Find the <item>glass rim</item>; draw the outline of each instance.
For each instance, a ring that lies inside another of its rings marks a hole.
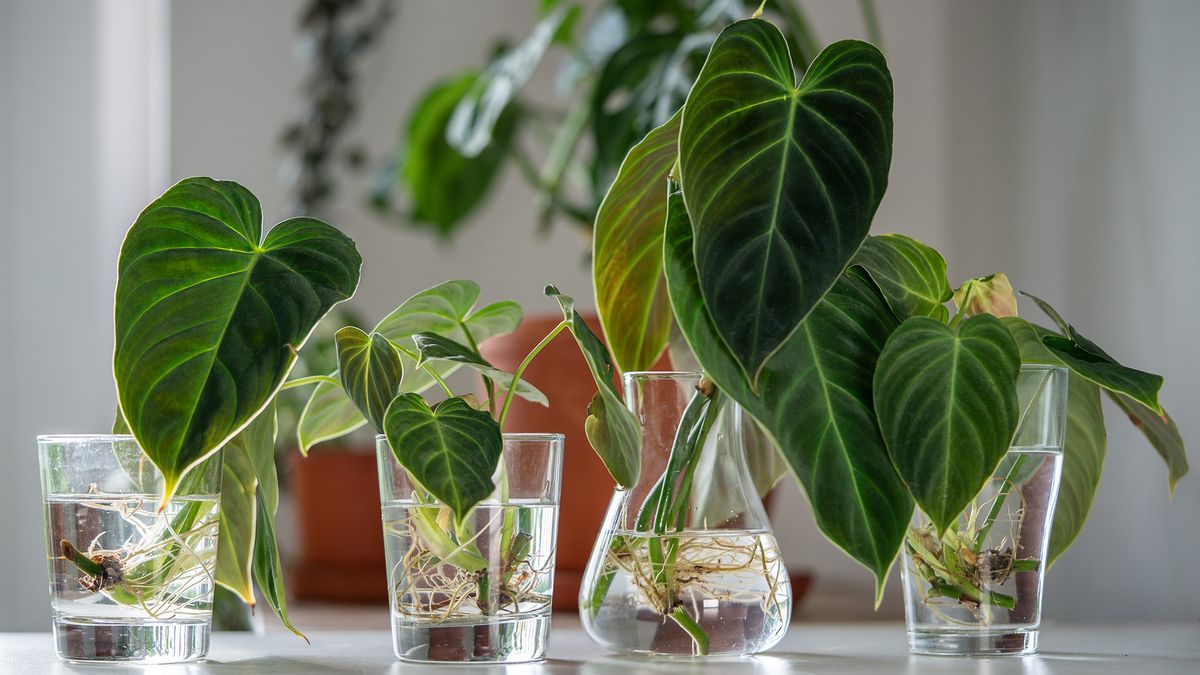
[[[136,442],[135,437],[131,434],[83,434],[85,433],[73,434],[68,433],[66,434],[38,434],[35,440],[40,443],[91,442]]]
[[[624,380],[658,380],[692,378],[700,379],[704,376],[703,372],[697,371],[671,371],[651,370],[649,371],[628,371],[623,374]]]
[[[1049,372],[1067,371],[1068,370],[1067,366],[1062,365],[1031,363],[1022,363],[1019,369],[1023,372],[1036,372],[1040,371]]]
[[[547,441],[564,441],[566,436],[562,433],[556,432],[503,432],[501,437],[505,440],[517,440],[536,441],[540,440]],[[376,442],[387,440],[386,434],[376,434],[375,437]]]

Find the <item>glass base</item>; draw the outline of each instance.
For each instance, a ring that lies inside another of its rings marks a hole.
[[[144,664],[165,664],[199,660],[207,655],[211,625],[207,622],[162,622],[106,623],[76,619],[58,618],[53,621],[53,629],[58,657],[69,661],[88,662],[114,662]]]
[[[403,661],[416,662],[447,662],[518,663],[544,660],[550,627],[550,617],[546,615],[528,618],[498,619],[489,623],[473,624],[441,624],[429,622],[418,623],[393,621],[393,638],[395,654]]]
[[[1038,629],[1020,629],[1016,630],[992,631],[939,630],[933,631],[909,630],[908,635],[910,651],[915,654],[932,655],[1006,655],[1020,656],[1035,654],[1038,648]]]

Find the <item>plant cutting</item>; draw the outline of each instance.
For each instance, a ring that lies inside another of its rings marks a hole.
[[[665,350],[694,357],[722,394],[739,403],[759,424],[804,488],[822,533],[876,576],[877,596],[898,553],[926,602],[953,606],[944,639],[912,641],[915,650],[941,652],[1035,650],[1042,574],[1080,532],[1098,483],[1105,448],[1100,393],[1117,401],[1167,463],[1170,488],[1188,471],[1179,430],[1157,399],[1162,377],[1123,366],[1040,300],[1029,296],[1052,320],[1048,328],[1016,315],[1017,296],[1002,274],[970,280],[952,290],[941,255],[906,236],[867,234],[887,184],[892,148],[892,82],[883,54],[867,43],[849,40],[829,44],[806,68],[795,66],[782,33],[766,21],[754,18],[733,23],[718,36],[681,110],[630,150],[597,216],[594,275],[599,311],[618,366],[627,371],[647,368]],[[1033,449],[1055,456],[1021,459],[1026,429],[1054,429],[1052,398],[1059,369],[1069,381],[1061,449],[1046,444]],[[1034,524],[1052,517],[1053,528]]]
[[[201,658],[207,649],[214,583],[222,585],[253,605],[255,579],[263,596],[289,629],[273,526],[277,495],[274,461],[274,399],[316,323],[336,304],[350,297],[357,287],[361,260],[351,240],[329,225],[311,218],[289,218],[263,235],[260,204],[248,190],[233,182],[191,177],[170,188],[139,215],[122,244],[115,301],[116,344],[114,362],[119,408],[113,435],[39,437],[55,630],[61,657],[73,659],[160,662]]]
[[[522,378],[525,370],[542,349],[564,330],[574,334],[602,388],[589,429],[599,447],[608,447],[607,438],[618,438],[610,446],[636,452],[635,429],[629,417],[604,414],[607,404],[623,411],[611,382],[612,370],[603,347],[575,312],[572,301],[550,288],[565,316],[510,374],[494,367],[480,355],[478,345],[486,338],[513,330],[521,320],[521,308],[512,301],[477,307],[479,285],[468,281],[449,281],[416,294],[387,316],[369,333],[348,325],[337,332],[338,371],[331,375],[298,379],[286,386],[318,385],[299,425],[326,438],[367,423],[378,433],[380,481],[396,656],[406,660],[519,662],[543,658],[549,625],[562,436],[555,434],[503,434],[504,421],[515,396],[548,405],[545,395]],[[461,365],[479,372],[483,395],[455,393],[445,378]],[[602,453],[613,472],[630,481],[636,463],[624,455]],[[433,388],[443,396],[431,406],[421,394]],[[338,418],[339,428],[323,421]]]
[[[626,372],[624,379],[626,401],[642,431],[641,473],[637,484],[618,484],[585,577],[580,600],[583,626],[596,641],[617,652],[688,655],[747,654],[769,649],[785,635],[791,609],[791,586],[758,491],[747,466],[745,443],[757,437],[740,407],[721,393],[701,372]]]

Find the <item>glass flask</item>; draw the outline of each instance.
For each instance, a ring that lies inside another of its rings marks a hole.
[[[71,661],[102,661],[132,664],[158,664],[202,659],[208,651],[217,550],[222,457],[220,451],[190,471],[172,499],[160,511],[163,477],[130,435],[50,435],[38,437],[53,629],[58,656]]]
[[[580,594],[580,617],[589,636],[605,648],[622,653],[685,656],[754,654],[774,646],[786,633],[791,611],[791,587],[772,529],[746,464],[744,434],[760,432],[732,399],[714,390],[699,372],[629,372],[624,379],[626,403],[639,420],[643,441],[640,476],[633,489],[616,489],[586,570]]]
[[[900,554],[910,649],[913,653],[954,655],[1031,654],[1037,651],[1043,584],[1053,513],[1060,481],[1066,421],[1068,373],[1065,367],[1023,364],[1017,382],[1019,425],[1009,450],[979,494],[941,537],[926,515],[917,509]]]
[[[519,663],[544,659],[549,635],[564,436],[560,434],[505,433],[502,460],[493,479],[497,487],[491,496],[477,504],[460,525],[455,525],[451,509],[432,498],[398,463],[385,436],[377,435],[377,453],[394,651],[400,660],[418,662]]]

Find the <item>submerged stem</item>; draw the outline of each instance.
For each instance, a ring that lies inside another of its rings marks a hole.
[[[1026,459],[1027,455],[1021,454],[1016,459],[1004,478],[991,507],[975,538],[973,549],[975,553],[979,553],[1005,502],[1016,478]]]
[[[696,650],[696,654],[700,656],[706,656],[709,651],[709,639],[707,634],[699,624],[689,615],[688,615],[683,607],[679,606],[674,609],[669,616],[686,632],[691,636]]]
[[[77,549],[73,543],[63,538],[59,544],[61,556],[72,563],[83,572],[94,577],[102,577],[107,574],[105,568]]]

